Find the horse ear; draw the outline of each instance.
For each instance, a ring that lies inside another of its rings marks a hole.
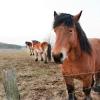
[[[55,19],[58,15],[55,10],[54,12],[54,17]]]
[[[78,12],[78,14],[74,16],[74,20],[77,22],[78,22],[82,13],[82,12],[81,10],[79,14]]]

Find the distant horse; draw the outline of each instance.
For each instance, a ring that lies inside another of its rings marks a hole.
[[[39,43],[34,44],[33,49],[34,47],[35,60],[35,61],[39,61],[38,60],[40,56],[41,61],[45,61],[43,62],[48,63],[46,62],[51,60],[51,45],[46,42],[41,42],[43,43],[37,42]]]
[[[41,43],[40,42],[36,40],[32,40],[32,44],[33,56],[34,54],[34,45],[39,44],[37,43]]]
[[[26,46],[26,49],[28,47],[30,51],[30,56],[33,55],[32,43],[27,41],[25,42]]]
[[[96,82],[94,88],[94,89],[96,92],[100,92],[100,39],[89,39],[87,38],[85,33],[79,23],[80,22],[78,22],[82,13],[82,10],[80,13],[76,15],[72,15],[64,13],[56,14],[58,13],[54,12],[54,19],[53,28],[55,32],[56,36],[56,41],[53,49],[52,52],[53,57],[55,62],[57,63],[61,63],[61,67],[64,79],[65,79],[66,84],[68,92],[68,100],[77,100],[77,98],[75,96],[75,92],[73,80],[75,78],[83,81],[83,91],[85,95],[85,100],[92,100],[92,98],[90,94],[91,90],[92,87],[94,83],[94,78]],[[95,78],[93,77],[94,75],[95,77]]]

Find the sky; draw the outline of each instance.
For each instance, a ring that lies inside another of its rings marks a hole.
[[[51,42],[55,40],[56,39],[52,39],[55,37],[52,27],[54,17],[53,15],[54,11],[55,11],[59,13],[69,13],[73,15],[75,15],[79,13],[82,9],[83,12],[80,19],[80,23],[88,38],[89,37],[95,37],[100,38],[100,0],[0,0],[0,42],[23,45],[25,44],[25,41],[37,40],[42,41],[48,41],[50,40]]]

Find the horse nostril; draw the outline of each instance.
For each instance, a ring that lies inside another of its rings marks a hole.
[[[61,53],[59,55],[61,59],[63,56],[63,54]]]

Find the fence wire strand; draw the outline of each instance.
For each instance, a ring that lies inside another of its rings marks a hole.
[[[82,75],[90,75],[88,74],[94,75],[100,73],[100,71],[95,71],[97,72],[92,72],[82,73],[74,74],[62,75],[65,77],[69,77]],[[79,88],[78,92],[76,88],[73,92],[74,93],[67,93],[70,94],[82,93],[80,92],[84,90],[80,88]],[[91,89],[91,90],[95,87],[92,86],[84,89],[85,90]],[[73,79],[74,79],[74,78],[73,77]],[[95,80],[94,81],[95,83]],[[80,90],[80,91],[79,92],[79,90]]]
[[[94,75],[98,73],[100,73],[100,71],[95,71],[97,72],[91,72],[83,73],[73,74],[63,75],[64,76],[68,76],[66,77],[73,76],[86,75],[90,74]]]

